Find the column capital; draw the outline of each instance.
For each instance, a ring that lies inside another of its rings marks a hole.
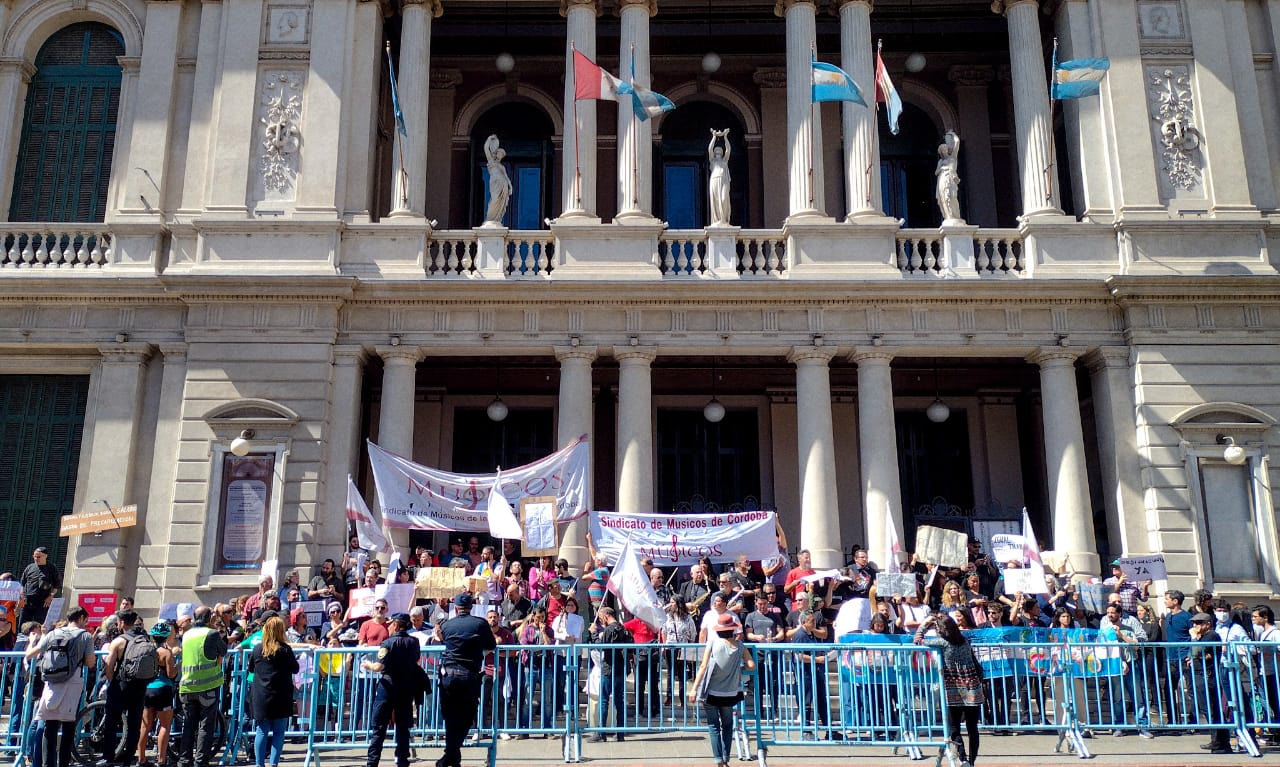
[[[815,0],[776,0],[774,11],[775,15],[781,17],[783,16],[794,7],[803,5],[808,6],[816,12],[816,4]]]
[[[1094,349],[1082,357],[1083,360],[1090,372],[1096,372],[1103,369],[1126,369],[1130,368],[1131,350],[1126,346],[1102,346]]]
[[[416,365],[423,357],[422,349],[415,345],[403,345],[399,346],[375,346],[375,352],[385,363],[410,364]]]
[[[787,361],[797,365],[828,365],[837,353],[836,347],[795,346],[787,353]]]
[[[657,346],[614,346],[612,355],[619,363],[640,361],[650,365],[658,355]]]
[[[439,18],[443,13],[443,8],[440,0],[401,0],[402,7],[415,6],[426,6],[426,10],[430,11],[432,18]]]
[[[167,364],[171,361],[176,362],[181,359],[186,357],[188,350],[188,344],[184,343],[161,343],[156,346]]]
[[[888,365],[897,356],[892,350],[879,347],[857,347],[848,356],[848,361],[855,363],[861,366],[864,362],[870,365]]]
[[[954,83],[959,87],[984,87],[995,79],[995,67],[988,65],[964,64],[952,66],[949,70],[948,75],[949,81]]]
[[[1075,362],[1081,355],[1080,350],[1068,347],[1046,346],[1039,349],[1025,357],[1026,361],[1035,364],[1044,369],[1073,366]]]
[[[991,12],[1002,15],[1008,13],[1009,10],[1017,6],[1027,4],[1033,4],[1039,9],[1044,9],[1047,14],[1050,6],[1041,0],[992,0],[991,5]]]
[[[570,12],[576,8],[582,8],[590,11],[598,15],[600,14],[600,8],[595,0],[561,0],[560,11],[560,16],[567,16]]]
[[[554,351],[557,361],[563,363],[567,361],[580,359],[589,362],[594,362],[598,356],[598,349],[594,346],[577,346],[566,345],[554,347]]]
[[[631,8],[640,8],[646,11],[651,18],[657,15],[657,0],[616,0],[615,9],[615,15],[621,16],[623,12]]]
[[[355,366],[363,364],[369,356],[366,348],[360,345],[338,345],[333,347],[332,353],[333,357],[333,362],[336,365],[349,366]]]
[[[752,78],[754,83],[763,89],[785,89],[787,86],[787,72],[785,67],[760,67],[755,69]]]
[[[143,342],[126,342],[99,345],[98,349],[104,364],[125,364],[140,365],[152,355],[154,348],[151,344]]]

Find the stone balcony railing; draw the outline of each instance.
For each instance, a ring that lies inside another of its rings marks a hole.
[[[1269,253],[1280,253],[1280,226],[1266,220],[1139,222],[1125,225],[1097,224],[1063,217],[1024,224],[1018,229],[986,229],[960,224],[934,229],[902,229],[891,218],[851,224],[827,220],[790,224],[779,230],[748,230],[731,227],[671,231],[658,222],[629,225],[600,224],[594,220],[554,222],[548,230],[518,231],[493,226],[462,230],[432,230],[420,221],[359,224],[272,221],[200,222],[168,226],[33,223],[0,225],[0,275],[101,273],[118,274],[308,274],[357,276],[364,280],[516,280],[667,281],[1035,279],[1039,278],[1100,279],[1119,274],[1277,274]]]

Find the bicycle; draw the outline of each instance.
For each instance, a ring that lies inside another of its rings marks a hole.
[[[105,701],[92,701],[80,713],[77,718],[72,749],[73,758],[76,763],[87,766],[93,764],[99,757],[103,734],[100,730],[105,716]],[[180,707],[175,709],[173,721],[171,726],[170,747],[165,767],[176,767],[183,729],[185,721]],[[219,711],[215,723],[212,751],[212,756],[216,758],[221,752],[225,744],[228,730],[227,718]],[[155,734],[154,730],[148,734],[148,748],[153,747]],[[123,741],[123,730],[116,735]],[[132,753],[128,761],[133,762]]]

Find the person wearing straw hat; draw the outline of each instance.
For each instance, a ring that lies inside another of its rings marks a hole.
[[[731,615],[726,613],[718,616],[714,634],[707,644],[692,686],[688,694],[691,703],[701,703],[704,718],[708,724],[712,754],[716,761],[716,767],[728,767],[730,748],[733,737],[734,707],[743,700],[743,671],[754,671],[755,663],[750,651],[743,647],[739,627]]]

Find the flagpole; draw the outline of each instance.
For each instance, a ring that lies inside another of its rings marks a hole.
[[[870,205],[873,195],[872,185],[874,164],[878,155],[878,108],[880,87],[879,78],[879,68],[882,61],[881,54],[883,42],[881,37],[877,42],[877,53],[873,76],[876,81],[873,87],[873,119],[870,140],[870,153],[865,173],[867,190],[865,204]],[[886,93],[886,102],[889,97]]]
[[[570,58],[571,63],[573,98],[574,145],[574,192],[575,210],[581,210],[582,206],[581,197],[581,181],[579,151],[579,138],[576,87],[576,42],[571,39],[570,44],[571,51]]]
[[[1058,38],[1054,36],[1049,88],[1050,109],[1048,125],[1049,139],[1049,153],[1048,162],[1044,170],[1046,185],[1046,192],[1045,203],[1051,203],[1053,198],[1053,188],[1054,184],[1053,171],[1056,161],[1055,133],[1056,133],[1054,122],[1056,109],[1055,87],[1057,66]]]
[[[408,179],[404,161],[404,135],[400,133],[400,125],[393,112],[395,143],[398,151],[399,161],[399,170],[401,185],[401,203],[403,207],[407,207],[407,189]],[[391,87],[395,90],[395,74],[392,62],[390,40],[385,40],[385,48],[388,64],[388,71]]]
[[[809,95],[810,107],[810,118],[808,122],[809,141],[808,148],[808,182],[809,196],[808,203],[811,210],[815,208],[814,171],[815,160],[814,155],[814,125],[815,103],[813,99],[814,69],[812,64],[816,61],[816,46],[811,43],[810,91]]]
[[[637,119],[633,103],[631,114],[631,131],[633,158],[632,171],[632,206],[639,211],[638,194],[638,177],[639,151],[638,146],[639,140]],[[634,89],[635,83],[635,44],[633,41],[630,46],[631,66],[631,83]]]

